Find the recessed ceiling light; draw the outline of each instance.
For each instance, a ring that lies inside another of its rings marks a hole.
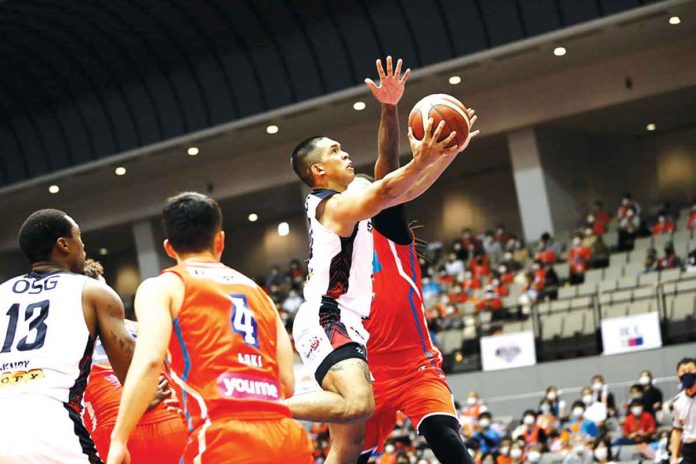
[[[361,111],[365,109],[366,107],[366,106],[365,102],[361,101],[356,101],[353,105],[353,109],[357,111]]]
[[[108,249],[106,248],[100,248],[99,250],[99,254],[102,256],[104,256],[108,254]]]
[[[55,194],[59,192],[60,190],[59,186],[57,185],[50,185],[48,189],[51,194]]]
[[[453,85],[457,85],[461,83],[461,77],[457,75],[456,75],[449,77],[449,81],[448,79],[449,84]]]
[[[290,231],[289,224],[286,222],[281,222],[278,226],[277,228],[278,234],[282,237],[286,236],[288,235]]]
[[[646,130],[649,131],[655,131],[656,129],[656,125],[654,123],[650,123],[646,125]]]
[[[125,175],[127,171],[125,167],[119,166],[114,171],[117,176],[121,176]]]
[[[251,222],[256,222],[258,219],[258,215],[255,213],[250,213],[248,216],[248,220]]]
[[[554,48],[553,52],[555,56],[559,57],[565,55],[567,51],[565,47],[560,46],[555,48]]]
[[[187,151],[187,154],[191,156],[195,156],[199,153],[199,149],[197,147],[193,146],[191,147],[189,147]]]
[[[274,134],[278,133],[279,130],[278,126],[274,125],[269,125],[268,127],[267,125],[266,132],[269,134]]]
[[[673,25],[677,25],[681,23],[681,20],[679,16],[671,16],[669,19],[669,24]]]

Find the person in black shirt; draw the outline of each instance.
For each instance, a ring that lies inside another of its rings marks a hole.
[[[644,410],[655,416],[657,412],[662,409],[663,395],[660,389],[653,386],[653,376],[649,370],[642,370],[639,377],[639,382],[643,387],[643,393],[642,398],[644,406]]]

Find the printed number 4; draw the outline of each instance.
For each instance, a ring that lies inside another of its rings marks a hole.
[[[232,313],[231,322],[233,331],[243,336],[245,344],[258,348],[257,322],[255,319],[253,312],[248,306],[246,295],[230,295],[232,302]]]

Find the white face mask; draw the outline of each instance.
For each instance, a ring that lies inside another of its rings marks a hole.
[[[658,443],[660,448],[666,448],[668,443],[668,438],[666,437],[662,437],[659,441]]]
[[[541,455],[540,451],[532,450],[527,454],[527,458],[529,462],[539,462]]]
[[[481,419],[479,422],[479,423],[482,428],[487,428],[489,425],[490,427],[490,420],[488,419]]]
[[[579,408],[574,408],[572,412],[573,417],[577,418],[581,418],[583,415],[584,411],[583,409],[578,407]]]
[[[510,450],[510,457],[513,459],[519,459],[522,455],[522,450],[519,448],[512,448],[514,449]]]
[[[395,451],[395,447],[394,446],[390,444],[390,445],[385,446],[385,452],[388,453],[393,453]]]
[[[581,244],[581,239],[577,238],[574,238],[572,243],[573,243],[574,246],[580,246]]]
[[[599,391],[602,389],[603,385],[603,384],[599,382],[595,382],[594,384],[593,382],[592,389],[595,391]]]
[[[651,378],[647,376],[641,376],[639,380],[639,383],[644,386],[651,384]]]
[[[500,453],[505,456],[509,456],[508,455],[510,451],[509,447],[505,446],[504,446],[500,448]]]
[[[592,395],[583,395],[582,400],[584,404],[588,405],[592,403],[593,402],[593,398]]]
[[[535,421],[535,420],[534,416],[525,416],[523,422],[524,420],[524,424],[529,425],[533,425]]]
[[[554,392],[549,392],[547,395],[547,399],[550,401],[554,401],[557,397],[557,394]]]
[[[607,458],[608,454],[608,450],[605,446],[604,448],[598,448],[594,450],[594,453],[595,457],[599,460],[604,460]]]
[[[472,406],[476,404],[477,400],[475,397],[468,397],[466,403],[468,404],[466,405]]]
[[[631,410],[632,414],[636,416],[638,416],[642,414],[643,408],[641,407],[632,407]]]

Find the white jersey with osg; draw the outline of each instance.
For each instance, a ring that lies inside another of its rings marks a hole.
[[[93,345],[84,317],[82,302],[83,288],[88,278],[84,276],[67,272],[32,273],[11,279],[0,286],[0,376],[0,400],[15,398],[20,395],[30,394],[46,396],[78,408],[91,366],[90,362]]]
[[[337,304],[339,311],[349,311],[363,318],[368,318],[372,299],[373,242],[371,220],[359,221],[350,237],[341,237],[324,226],[316,219],[316,210],[321,201],[338,192],[330,190],[315,190],[307,197],[305,206],[309,225],[310,247],[310,255],[308,267],[308,277],[304,287],[305,304],[318,308],[328,302]]]

